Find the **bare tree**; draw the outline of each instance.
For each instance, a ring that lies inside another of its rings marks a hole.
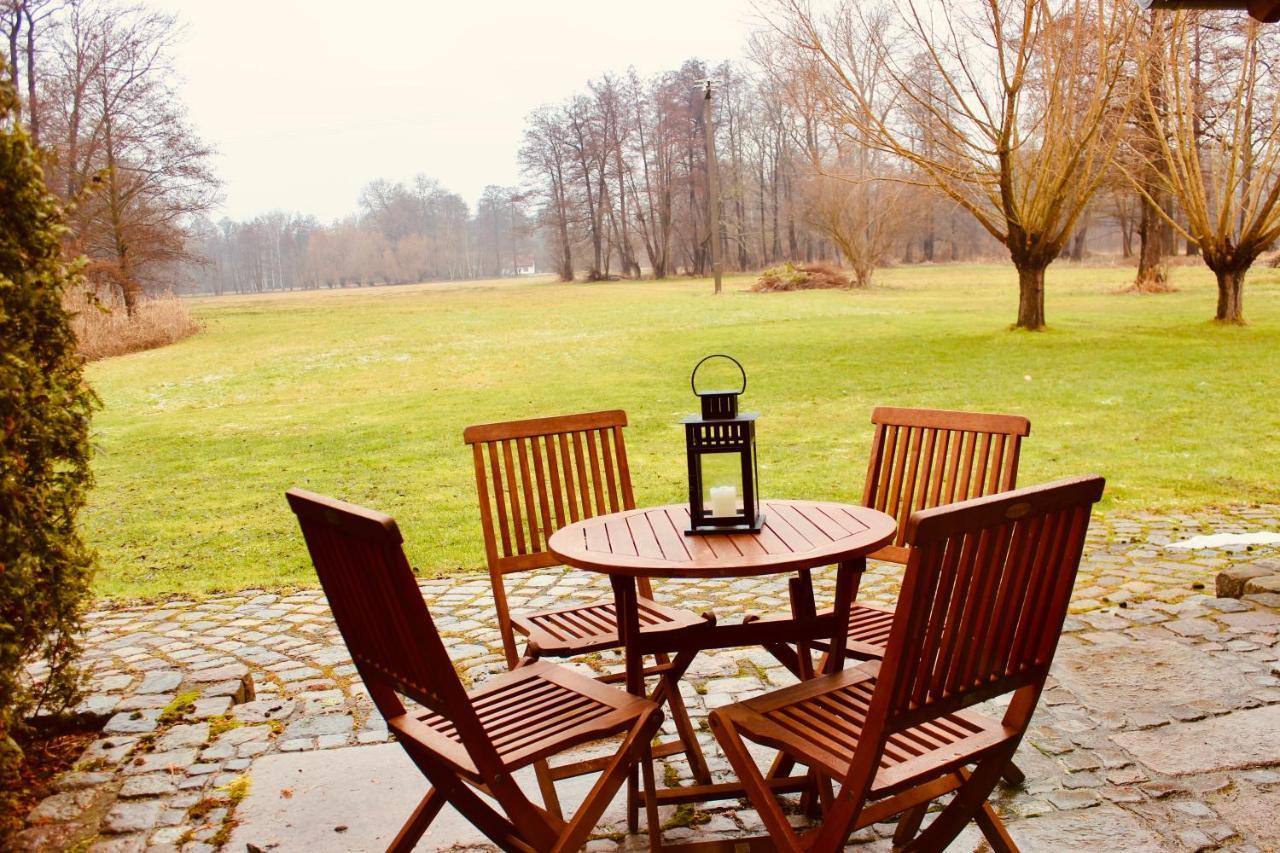
[[[21,78],[25,68],[25,103],[21,112],[32,140],[38,147],[41,143],[41,129],[38,93],[39,64],[37,30],[43,31],[45,23],[63,6],[62,0],[0,0],[0,31],[7,45],[10,80],[15,92],[23,92]]]
[[[545,106],[533,113],[528,121],[519,158],[526,175],[533,181],[544,202],[543,217],[549,227],[554,248],[554,264],[561,281],[572,281],[574,277],[573,240],[570,232],[571,210],[569,183],[573,159],[563,112]]]
[[[1059,254],[1103,176],[1117,147],[1127,110],[1125,62],[1137,12],[1132,4],[1109,0],[929,0],[901,0],[892,19],[872,16],[849,0],[842,0],[831,15],[815,15],[804,0],[780,0],[782,12],[775,24],[795,48],[809,55],[828,94],[826,106],[880,148],[914,166],[920,181],[938,189],[972,214],[1007,250],[1019,274],[1018,328],[1039,329],[1045,325],[1044,271]],[[891,91],[892,108],[883,113],[869,102],[858,76],[864,54],[873,51]],[[933,148],[917,145],[906,110],[927,113],[936,131]],[[919,86],[912,72],[924,63],[943,84],[939,87]]]
[[[627,87],[633,104],[630,117],[633,165],[628,171],[627,189],[653,277],[660,279],[668,275],[674,224],[677,146],[677,128],[680,111],[679,81],[675,75],[667,75],[644,88],[632,71]]]
[[[1243,291],[1245,276],[1253,262],[1280,237],[1280,72],[1271,61],[1280,47],[1280,40],[1256,20],[1220,21],[1212,31],[1200,28],[1197,13],[1180,12],[1161,17],[1141,71],[1144,78],[1142,108],[1152,132],[1137,151],[1141,156],[1151,151],[1144,174],[1156,176],[1157,188],[1177,203],[1185,220],[1176,219],[1167,204],[1158,208],[1167,224],[1198,245],[1206,265],[1215,273],[1218,289],[1216,321],[1243,324]],[[1153,206],[1161,200],[1140,175],[1130,173],[1136,187]],[[1208,76],[1198,60],[1200,50],[1213,50],[1215,58]],[[1163,92],[1161,100],[1151,93]]]
[[[912,218],[909,188],[902,183],[869,175],[858,165],[848,165],[847,176],[841,176],[839,163],[826,163],[821,170],[808,176],[804,193],[804,210],[807,221],[826,235],[838,248],[853,272],[855,285],[863,289],[871,284],[874,270],[882,266],[902,240],[906,225]]]
[[[118,287],[128,312],[133,315],[139,297],[149,287],[172,287],[174,265],[190,258],[187,228],[216,201],[217,185],[209,163],[211,150],[193,133],[174,87],[169,55],[176,30],[175,19],[141,6],[102,5],[89,8],[73,2],[58,28],[43,77],[47,93],[41,112],[47,113],[45,144],[54,151],[52,184],[76,202],[70,219],[73,248],[89,257],[88,276],[99,285]]]

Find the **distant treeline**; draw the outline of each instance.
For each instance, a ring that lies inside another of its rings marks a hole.
[[[366,186],[360,197],[361,213],[331,225],[321,225],[315,218],[276,211],[245,222],[200,220],[193,229],[196,249],[204,261],[187,269],[189,287],[200,292],[215,293],[324,288],[517,275],[534,271],[538,241],[526,210],[527,200],[517,188],[487,187],[473,216],[463,198],[423,175],[409,184],[375,181]]]

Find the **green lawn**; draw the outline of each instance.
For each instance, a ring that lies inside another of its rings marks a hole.
[[[1131,270],[1054,265],[1048,275],[1048,333],[1011,332],[1016,296],[1014,272],[1006,266],[907,267],[884,271],[870,292],[746,293],[747,279],[728,279],[725,296],[713,298],[708,280],[562,285],[542,281],[489,282],[202,300],[192,303],[207,329],[177,346],[94,363],[88,374],[106,405],[95,421],[97,487],[84,519],[87,537],[101,554],[98,588],[105,596],[124,597],[309,583],[313,576],[282,492],[295,484],[379,508],[399,517],[413,562],[424,574],[474,570],[483,564],[469,453],[460,436],[470,423],[616,407],[627,409],[632,470],[640,503],[680,500],[683,487],[683,439],[677,421],[694,408],[687,372],[701,355],[724,350],[741,358],[751,378],[744,406],[758,411],[761,476],[765,496],[855,499],[860,495],[873,405],[892,404],[1024,413],[1034,425],[1023,455],[1022,483],[1095,471],[1109,478],[1107,507],[1116,510],[1280,500],[1280,409],[1275,375],[1280,362],[1280,271],[1257,270],[1246,285],[1247,328],[1223,328],[1206,321],[1213,309],[1212,278],[1200,267],[1178,268],[1172,296],[1116,295]]]

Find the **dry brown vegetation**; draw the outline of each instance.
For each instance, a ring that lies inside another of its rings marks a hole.
[[[852,285],[848,275],[839,269],[829,265],[817,263],[796,265],[791,263],[785,263],[763,271],[758,281],[751,289],[756,292],[779,292],[801,290],[830,289],[849,289]]]
[[[177,296],[169,294],[141,299],[136,305],[133,318],[127,314],[122,299],[110,296],[93,296],[84,291],[75,291],[66,295],[66,306],[73,315],[72,325],[77,338],[79,352],[90,361],[156,348],[177,342],[197,332],[201,327]]]

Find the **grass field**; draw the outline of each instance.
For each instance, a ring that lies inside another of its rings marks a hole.
[[[1280,499],[1280,406],[1275,379],[1280,362],[1280,272],[1259,269],[1246,285],[1247,328],[1212,325],[1213,280],[1201,267],[1178,268],[1173,279],[1181,292],[1159,296],[1116,295],[1132,270],[1054,265],[1048,275],[1048,333],[1011,332],[1016,296],[1014,272],[1006,266],[907,267],[884,271],[870,292],[746,293],[747,279],[728,279],[725,296],[714,298],[706,280],[563,285],[525,280],[199,300],[191,303],[206,330],[174,346],[95,363],[88,372],[106,407],[95,420],[97,486],[84,519],[87,537],[101,554],[98,590],[114,598],[309,583],[314,579],[282,492],[295,484],[380,508],[399,517],[414,564],[425,574],[477,569],[483,562],[469,453],[461,439],[464,425],[493,420],[616,407],[627,409],[632,470],[640,503],[680,500],[684,483],[680,417],[694,409],[687,372],[701,355],[724,350],[741,358],[751,378],[744,405],[759,412],[761,475],[765,496],[856,499],[860,493],[873,405],[898,404],[1024,413],[1034,425],[1023,455],[1022,483],[1094,471],[1109,478],[1107,507],[1116,511]]]

